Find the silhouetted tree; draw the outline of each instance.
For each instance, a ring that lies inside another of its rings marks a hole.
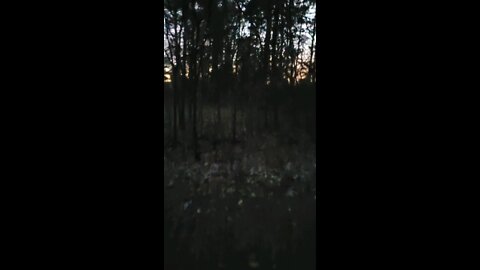
[[[295,98],[293,87],[297,86],[300,79],[306,79],[310,84],[315,83],[315,69],[316,17],[307,17],[308,12],[315,7],[315,1],[305,0],[165,0],[165,54],[172,67],[171,78],[173,89],[173,142],[190,137],[195,159],[200,157],[198,138],[202,136],[204,126],[214,120],[216,131],[206,130],[219,138],[223,135],[222,108],[231,108],[231,133],[233,141],[237,141],[239,121],[248,121],[238,117],[247,111],[242,109],[245,105],[251,108],[256,106],[258,111],[263,113],[264,128],[270,127],[270,118],[275,127],[279,127],[284,110]],[[212,119],[204,112],[208,104],[213,106],[215,113]],[[186,109],[188,114],[190,136],[186,131]],[[248,117],[249,121],[259,122],[258,117]],[[250,129],[258,125],[249,125]],[[254,113],[250,109],[249,116]]]

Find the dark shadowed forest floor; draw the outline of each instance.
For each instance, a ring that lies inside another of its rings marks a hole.
[[[192,159],[188,148],[179,146],[173,149],[165,141],[164,164],[164,216],[165,222],[164,269],[315,269],[316,218],[315,214],[316,194],[316,175],[315,142],[301,131],[288,130],[288,136],[279,132],[270,132],[242,138],[235,145],[228,141],[213,143],[205,138],[199,141],[202,160],[198,163]]]

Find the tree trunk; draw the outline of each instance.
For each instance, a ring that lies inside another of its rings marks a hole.
[[[192,133],[193,147],[194,157],[196,161],[200,161],[200,157],[198,149],[198,143],[197,124],[197,97],[197,93],[198,79],[195,79],[193,87],[192,96],[193,94],[193,129],[192,127],[193,135]]]
[[[176,67],[173,67],[173,81],[172,79],[173,87],[173,147],[175,147],[177,143],[177,112],[178,86],[178,66],[174,66]]]
[[[185,78],[181,77],[183,78],[179,79],[183,82],[182,83],[181,87],[179,87],[179,126],[181,131],[185,131],[186,127],[185,122],[186,122],[185,117],[185,98],[186,100],[185,90],[186,86],[187,86]]]

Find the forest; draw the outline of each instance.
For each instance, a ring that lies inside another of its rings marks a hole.
[[[164,174],[164,269],[315,269],[316,261],[316,90],[317,43],[316,0],[164,0],[163,36],[164,40]]]

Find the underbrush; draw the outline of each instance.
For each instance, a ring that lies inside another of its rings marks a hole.
[[[201,162],[195,162],[184,147],[167,148],[164,153],[164,169],[165,269],[246,269],[250,268],[269,269],[313,269],[315,257],[315,232],[316,172],[315,145],[302,134],[295,134],[295,142],[279,133],[245,137],[241,142],[234,144],[227,141],[214,144],[207,140],[201,141],[200,146],[202,154]]]

